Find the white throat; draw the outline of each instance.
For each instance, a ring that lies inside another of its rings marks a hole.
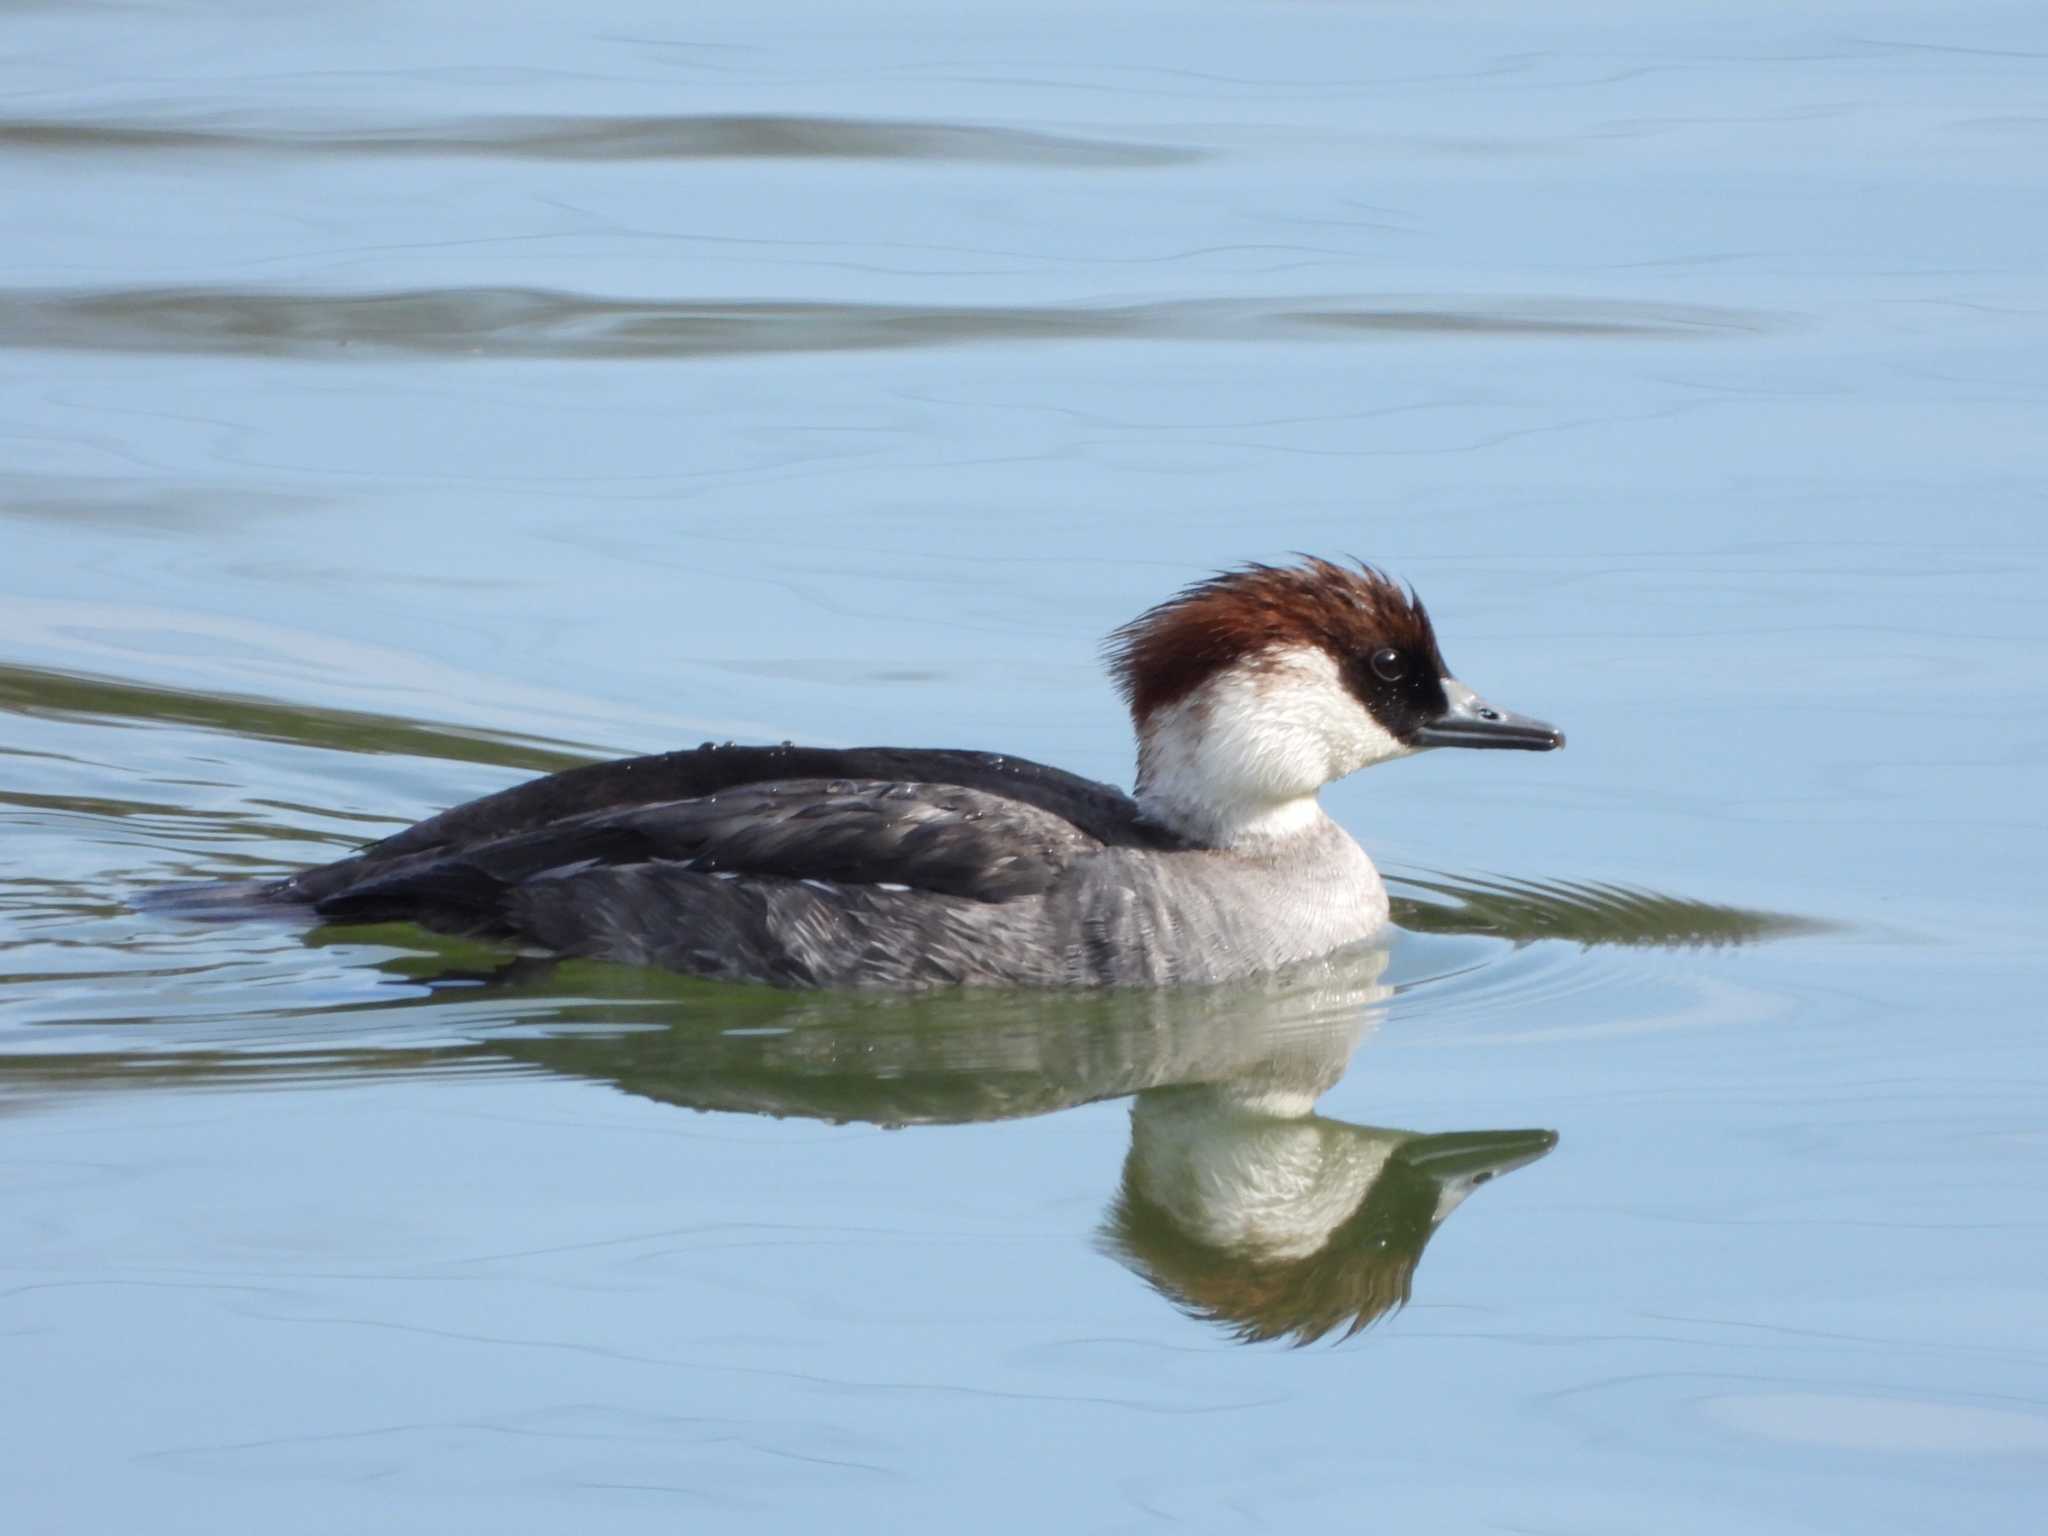
[[[1406,755],[1413,751],[1386,730],[1344,684],[1336,659],[1318,646],[1277,648],[1220,672],[1177,703],[1157,710],[1141,723],[1136,797],[1149,818],[1214,847],[1246,847],[1296,836],[1324,818],[1316,794],[1325,784],[1371,764]]]

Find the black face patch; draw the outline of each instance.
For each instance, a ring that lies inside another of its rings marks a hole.
[[[1346,655],[1341,668],[1347,688],[1396,739],[1411,744],[1416,730],[1445,712],[1449,702],[1442,683],[1443,667],[1433,642],[1425,646],[1384,645]]]

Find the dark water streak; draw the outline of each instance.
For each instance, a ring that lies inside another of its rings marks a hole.
[[[461,157],[561,161],[720,160],[725,159],[914,160],[1094,168],[1145,167],[1191,163],[1208,157],[1205,151],[1186,147],[1120,142],[980,125],[777,114],[621,116],[486,116],[407,126],[310,128],[186,121],[18,119],[0,121],[0,151],[97,154],[210,153],[408,157]]]
[[[1102,305],[937,305],[675,298],[608,298],[556,290],[503,287],[319,293],[195,286],[0,291],[0,348],[319,358],[390,354],[479,359],[678,358],[935,347],[971,343],[1074,342],[1112,339],[1225,343],[1349,339],[1364,335],[1511,338],[1710,338],[1765,332],[1776,324],[1755,313],[1709,307],[1535,297],[1470,299],[1408,295],[1351,298],[1262,300],[1190,299]]]

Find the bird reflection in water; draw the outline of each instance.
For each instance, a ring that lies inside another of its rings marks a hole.
[[[1172,993],[942,995],[917,998],[776,993],[624,974],[621,985],[691,989],[730,1008],[716,1026],[711,1007],[653,1030],[623,1035],[563,1034],[493,1042],[497,1051],[564,1075],[606,1080],[633,1094],[686,1107],[899,1126],[959,1124],[1037,1116],[1112,1098],[1131,1097],[1131,1144],[1098,1243],[1173,1303],[1247,1341],[1348,1337],[1407,1302],[1421,1252],[1439,1225],[1478,1184],[1542,1157],[1558,1139],[1547,1129],[1430,1134],[1358,1125],[1315,1114],[1315,1103],[1338,1081],[1379,1015],[1387,950],[1355,951],[1262,985]]]

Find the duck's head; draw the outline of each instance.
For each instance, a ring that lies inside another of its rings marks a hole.
[[[1325,784],[1369,765],[1439,746],[1551,751],[1565,742],[1554,726],[1495,707],[1453,676],[1443,659],[1430,618],[1417,596],[1374,567],[1306,558],[1294,566],[1250,565],[1198,582],[1114,632],[1106,645],[1111,671],[1130,706],[1139,741],[1138,796],[1153,818],[1199,839],[1226,845],[1285,835],[1315,816],[1314,794]]]

